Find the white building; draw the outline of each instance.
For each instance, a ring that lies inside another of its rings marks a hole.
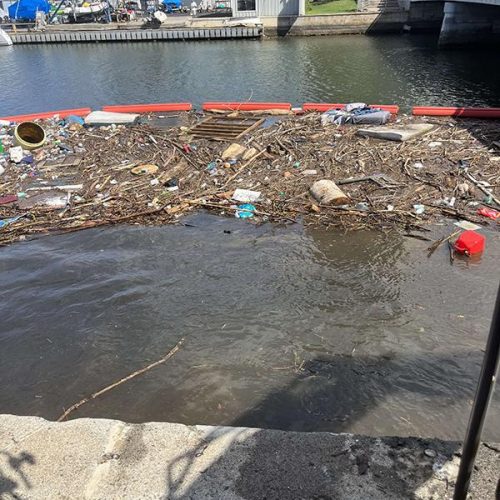
[[[233,14],[233,17],[256,17],[269,16],[273,17],[288,16],[293,16],[304,15],[305,11],[305,0],[231,0],[231,6]]]

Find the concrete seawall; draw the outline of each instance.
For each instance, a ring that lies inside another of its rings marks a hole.
[[[382,14],[376,13],[364,13],[360,12],[329,15],[303,16],[299,17],[261,18],[264,26],[264,34],[268,36],[284,35],[297,36],[329,35],[344,34],[360,34],[370,32],[401,32],[408,18],[408,13],[403,11],[395,11]]]
[[[243,428],[197,426],[163,423],[129,424],[113,420],[79,419],[63,423],[50,422],[40,418],[0,415],[0,498],[47,499],[204,499],[345,499],[364,498],[385,500],[451,498],[459,461],[459,443],[429,439],[388,437],[374,438],[346,434],[289,432]],[[482,444],[471,488],[472,498],[484,500],[494,498],[500,470],[500,456],[498,445]]]

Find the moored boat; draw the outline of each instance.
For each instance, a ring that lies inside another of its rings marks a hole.
[[[8,33],[4,31],[4,30],[0,28],[0,46],[9,46],[13,44],[12,40]]]

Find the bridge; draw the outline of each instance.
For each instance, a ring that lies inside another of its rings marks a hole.
[[[440,35],[439,46],[447,46],[472,44],[500,44],[500,0],[444,0],[411,0],[410,7],[419,5],[439,2],[444,3],[443,12],[443,18]]]

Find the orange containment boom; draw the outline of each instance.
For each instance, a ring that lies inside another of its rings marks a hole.
[[[305,103],[302,107],[304,111],[308,111],[325,112],[331,109],[340,109],[345,107],[345,104],[335,103]],[[389,112],[392,114],[398,114],[399,110],[399,106],[395,105],[380,105],[369,105],[370,108],[378,108]]]
[[[453,107],[434,107],[418,106],[412,108],[412,115],[429,116],[447,116],[469,118],[486,118],[493,119],[500,118],[500,108],[483,108]]]
[[[78,116],[82,117],[87,115],[92,112],[90,108],[77,108],[75,109],[70,109],[55,111],[36,113],[30,114],[9,116],[0,118],[2,120],[14,122],[18,122],[31,121],[39,119],[45,119],[52,118],[57,115],[61,118],[65,118],[72,115]]]
[[[201,108],[206,111],[214,110],[237,111],[248,111],[273,110],[291,110],[292,106],[291,103],[257,102],[205,102]]]
[[[113,112],[143,113],[158,112],[171,112],[188,111],[192,110],[192,103],[154,103],[152,104],[142,104],[120,105],[111,105],[102,107],[102,111]]]

